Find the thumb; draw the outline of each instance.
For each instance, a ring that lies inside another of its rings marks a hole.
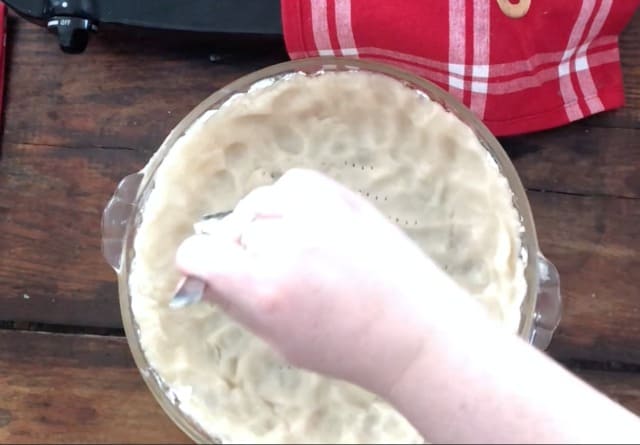
[[[248,301],[254,280],[251,270],[253,261],[243,248],[232,240],[210,235],[195,235],[188,238],[179,246],[176,257],[176,265],[183,274],[201,279],[207,284],[206,298],[228,309],[235,308],[247,310]]]

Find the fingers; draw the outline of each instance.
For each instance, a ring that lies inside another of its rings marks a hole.
[[[351,201],[357,206],[359,197],[326,176],[310,170],[294,169],[287,172],[273,185],[256,188],[239,202],[232,213],[220,220],[211,223],[206,235],[196,235],[185,240],[178,250],[176,260],[177,266],[185,275],[203,279],[207,284],[207,297],[224,308],[247,314],[255,312],[261,295],[268,294],[279,276],[289,266],[297,251],[311,239],[317,241],[318,231],[322,232],[324,218],[330,215],[351,215],[342,212]]]
[[[252,300],[256,281],[254,261],[240,245],[222,237],[209,235],[195,235],[185,240],[178,249],[176,257],[176,264],[180,271],[186,275],[199,278],[207,283],[208,290],[206,297],[222,307],[231,311],[243,314],[251,311],[254,304]]]
[[[268,266],[273,266],[284,263],[284,257],[292,251],[296,251],[303,247],[305,243],[304,239],[308,224],[301,223],[294,218],[283,218],[277,217],[268,218],[264,217],[255,220],[253,223],[248,225],[242,233],[239,244],[255,259],[267,262]]]
[[[227,218],[237,224],[243,224],[248,221],[252,221],[260,214],[269,214],[281,212],[285,209],[281,208],[283,204],[272,186],[268,185],[255,188],[238,202],[234,210]]]

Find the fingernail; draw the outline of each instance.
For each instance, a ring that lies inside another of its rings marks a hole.
[[[179,309],[199,302],[202,298],[207,284],[201,279],[193,277],[186,277],[181,280],[174,296],[169,305],[173,309]]]

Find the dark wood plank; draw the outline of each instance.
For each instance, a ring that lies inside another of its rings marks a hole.
[[[118,180],[141,167],[147,157],[147,153],[129,150],[78,149],[5,144],[5,155],[0,165],[0,250],[9,253],[0,257],[0,320],[23,320],[46,323],[119,328],[121,324],[118,306],[115,276],[103,259],[100,250],[100,215]],[[558,357],[640,363],[640,282],[634,278],[640,263],[640,200],[608,197],[593,197],[531,191],[530,196],[542,249],[559,268],[566,302],[564,319],[551,351]]]
[[[530,135],[502,139],[501,141],[511,157],[525,187],[531,189],[589,195],[607,195],[632,198],[640,198],[640,129],[586,128],[580,125],[574,124],[566,127]]]
[[[188,439],[163,412],[148,390],[133,362],[124,338],[116,338],[5,331],[0,331],[0,442],[5,443],[190,443]]]
[[[24,320],[86,326],[120,327],[120,319],[115,276],[101,255],[101,214],[119,179],[139,169],[145,163],[147,155],[142,151],[87,148],[77,149],[10,144],[5,142],[3,157],[0,163],[0,269],[0,320]]]
[[[576,371],[577,375],[590,384],[640,417],[640,374],[634,373],[591,371]]]
[[[73,146],[78,147],[107,147],[156,148],[180,119],[208,95],[244,74],[286,59],[283,43],[279,42],[226,42],[216,37],[177,33],[162,34],[137,30],[97,34],[83,55],[66,55],[61,53],[51,35],[44,30],[15,17],[10,18],[8,39],[9,57],[5,112],[4,142]],[[214,52],[229,51],[231,56],[219,63],[211,63],[208,56]]]
[[[551,354],[558,358],[574,358],[605,361],[612,360],[630,363],[640,363],[640,284],[636,274],[640,267],[640,210],[640,200],[575,196],[555,193],[529,192],[529,198],[534,212],[541,249],[558,266],[565,303],[561,325],[552,343]]]
[[[188,438],[173,425],[150,394],[134,365],[125,340],[120,338],[9,331],[0,331],[0,442],[5,443],[188,443]],[[634,412],[640,415],[640,375],[614,372],[579,371],[578,375]]]

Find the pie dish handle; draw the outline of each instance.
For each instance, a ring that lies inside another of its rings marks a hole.
[[[122,178],[114,193],[105,208],[102,217],[102,251],[106,260],[116,272],[120,272],[124,244],[128,222],[135,209],[135,203],[139,188],[144,175],[140,172]]]
[[[537,262],[538,274],[538,292],[533,321],[533,328],[531,334],[530,342],[535,346],[541,350],[547,349],[560,322],[562,310],[562,298],[560,290],[560,282],[558,270],[544,255],[538,254]]]

